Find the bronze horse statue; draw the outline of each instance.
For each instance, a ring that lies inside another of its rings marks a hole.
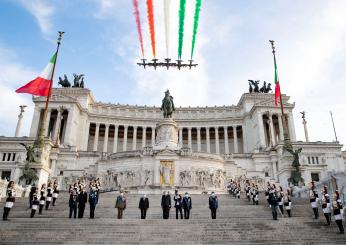
[[[174,105],[173,98],[170,94],[169,90],[168,89],[165,93],[165,96],[163,100],[162,99],[162,104],[161,109],[163,112],[164,119],[165,118],[172,118],[172,114],[175,109]]]

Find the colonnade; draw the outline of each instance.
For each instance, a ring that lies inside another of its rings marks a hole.
[[[143,126],[121,125],[116,125],[107,123],[91,122],[87,134],[88,145],[86,150],[91,151],[95,151],[115,153],[119,152],[139,150],[147,146],[153,146],[155,143],[155,126]],[[197,152],[203,152],[221,154],[240,153],[244,152],[243,147],[243,134],[242,126],[233,125],[231,126],[192,127],[180,127],[178,133],[179,143],[181,147],[187,147]]]

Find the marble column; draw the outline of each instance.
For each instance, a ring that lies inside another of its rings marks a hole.
[[[116,153],[117,152],[118,142],[118,132],[119,126],[117,125],[115,125],[114,137],[113,146],[113,153]]]
[[[282,116],[280,115],[278,115],[279,130],[279,140],[282,141],[284,140],[284,135],[282,121]]]
[[[84,145],[82,150],[87,151],[88,149],[89,138],[90,132],[90,122],[88,121],[86,121],[86,127],[84,139]],[[58,133],[57,131],[56,134],[54,136],[54,142],[56,142],[58,138]],[[60,126],[59,126],[58,131],[59,131]],[[60,122],[62,121],[59,118]],[[60,123],[58,124],[60,125]]]
[[[179,131],[179,144],[181,148],[183,145],[183,128],[180,128]]]
[[[146,127],[143,127],[142,138],[142,147],[143,149],[146,145]]]
[[[34,114],[33,112],[33,117],[31,125],[30,132],[29,136],[32,137],[36,137],[38,133],[38,131],[40,120],[41,111],[42,109],[36,106],[35,105]]]
[[[44,136],[47,137],[48,135],[49,125],[51,114],[51,109],[48,109],[47,114],[47,115],[44,125],[45,126],[44,129]]]
[[[263,114],[259,112],[257,113],[258,125],[259,141],[260,145],[259,146],[263,148],[267,147],[266,146],[265,137],[264,129],[263,118]]]
[[[23,114],[25,112],[24,110],[26,106],[27,105],[20,105],[20,114],[18,115],[18,119],[16,128],[15,133],[15,137],[19,137],[20,129],[22,124]]]
[[[207,153],[210,153],[210,140],[209,127],[206,127],[206,139],[207,149]]]
[[[270,136],[271,146],[274,146],[275,144],[275,140],[274,129],[273,125],[272,114],[269,114],[269,120]]]
[[[59,129],[61,124],[61,110],[58,110],[58,112],[54,127],[53,134],[54,134],[53,137],[53,141],[54,139],[55,143],[58,138]],[[89,130],[87,130],[87,134],[86,141],[88,141],[89,131]],[[87,128],[89,129],[89,127]],[[89,124],[90,126],[90,123]]]
[[[137,126],[134,126],[133,129],[133,140],[132,147],[133,145],[132,150],[134,150],[135,152],[137,145],[136,147],[137,141]]]
[[[296,137],[294,125],[294,121],[292,112],[289,112],[288,115],[288,125],[290,137],[291,142],[292,141],[296,141]]]
[[[234,145],[234,153],[238,153],[238,145],[237,130],[237,126],[233,126],[233,131]]]
[[[224,129],[224,140],[225,144],[224,142],[225,150],[225,154],[229,154],[229,150],[228,137],[228,133],[227,126],[225,126]]]
[[[96,123],[96,126],[94,140],[93,151],[98,151],[98,144],[99,134],[99,130],[100,124],[98,123]]]
[[[155,127],[150,128],[152,129],[152,135],[151,142],[152,148],[155,144]]]
[[[123,143],[123,151],[127,151],[127,138],[128,126],[125,126],[124,124],[124,128]]]
[[[200,152],[201,152],[201,129],[199,126],[197,129],[197,151]]]
[[[219,138],[218,127],[215,127],[215,140],[216,154],[220,154],[219,142]]]
[[[192,151],[192,140],[191,137],[192,139],[191,134],[191,130],[192,130],[190,126],[188,129],[188,146]]]
[[[104,141],[103,148],[103,152],[108,152],[108,140],[109,128],[109,124],[105,124],[105,130]]]
[[[276,181],[277,180],[277,176],[276,163],[274,162],[272,162],[273,177]]]

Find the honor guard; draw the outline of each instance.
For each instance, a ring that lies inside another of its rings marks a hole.
[[[53,201],[52,205],[55,206],[56,206],[56,201],[58,197],[59,193],[58,185],[57,180],[55,180],[53,186]]]
[[[48,210],[51,202],[52,201],[53,191],[52,183],[49,180],[47,187],[47,195],[45,209]]]
[[[33,197],[31,209],[31,213],[30,218],[33,218],[35,214],[37,209],[38,209],[40,201],[39,202],[39,197],[37,191],[34,194],[33,192]]]
[[[322,196],[321,200],[322,204],[322,210],[324,215],[326,219],[327,224],[325,224],[329,226],[331,223],[331,206],[330,195],[329,197],[327,186],[324,186],[323,190],[322,191]]]
[[[339,233],[337,234],[344,234],[343,219],[343,211],[342,202],[341,202],[339,193],[336,189],[335,193],[335,197],[333,203],[333,213],[335,220],[336,223],[339,229]]]
[[[46,184],[42,184],[40,191],[40,196],[39,209],[39,213],[41,216],[43,208],[45,204],[46,196]]]
[[[6,221],[8,220],[8,218],[10,211],[14,204],[15,200],[16,193],[15,190],[14,185],[15,185],[14,181],[10,181],[7,187],[6,192],[6,196],[7,196],[4,208],[3,216],[3,220]]]
[[[314,181],[311,182],[310,197],[310,203],[312,210],[313,208],[314,218],[317,219],[318,219],[319,215],[317,203],[318,203],[318,193],[315,187]]]

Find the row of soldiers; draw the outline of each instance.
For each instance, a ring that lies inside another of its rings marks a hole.
[[[343,219],[344,212],[342,203],[339,192],[340,191],[336,190],[332,198],[328,193],[328,187],[325,185],[321,191],[321,200],[319,199],[319,195],[316,187],[314,182],[311,182],[310,189],[310,204],[314,214],[314,218],[317,219],[319,218],[319,208],[318,204],[320,203],[324,215],[326,220],[326,226],[331,226],[332,214],[333,214],[336,223],[339,229],[339,234],[344,234]]]

